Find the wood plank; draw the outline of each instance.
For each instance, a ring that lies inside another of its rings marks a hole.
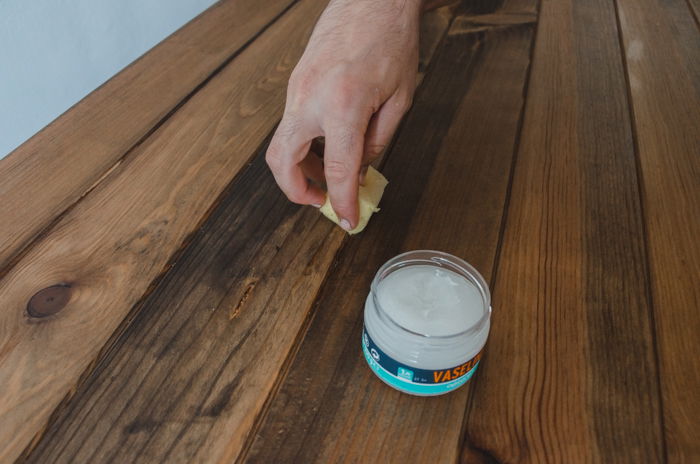
[[[307,322],[315,295],[345,234],[311,209],[300,210],[284,199],[265,166],[262,152],[231,186],[175,266],[143,304],[143,309],[109,341],[113,347],[63,410],[56,411],[56,418],[31,454],[23,456],[29,462],[87,462],[114,460],[123,462],[230,461],[238,452],[275,385],[277,376],[269,374],[285,368],[285,360]],[[434,50],[435,37],[441,38],[447,28],[451,9],[445,8],[425,16],[421,62],[427,64]]]
[[[700,88],[700,31],[685,2],[677,0],[663,2],[642,0],[636,1],[618,0],[619,17],[627,65],[638,147],[652,279],[652,287],[663,399],[664,426],[669,462],[700,462],[700,312],[700,286],[697,281],[700,274]]]
[[[282,113],[287,79],[302,51],[314,22],[326,4],[324,0],[304,0],[296,5],[195,95],[98,186],[74,208],[13,267],[0,283],[0,299],[4,306],[0,318],[0,418],[0,461],[14,459],[44,425],[52,411],[95,358],[109,336],[149,288],[190,233],[195,230],[219,194],[256,151]],[[71,286],[61,290],[71,298],[66,307],[56,314],[41,318],[28,315],[59,309],[38,300],[33,311],[27,312],[28,300],[40,290],[56,285]]]
[[[437,248],[464,257],[489,277],[495,257],[521,109],[534,24],[525,24],[473,35],[452,27],[438,53],[383,169],[389,180],[381,211],[364,233],[349,242],[338,256],[339,265],[329,276],[317,300],[317,314],[258,432],[243,462],[455,462],[459,455],[461,427],[469,393],[467,387],[442,397],[421,398],[404,395],[386,386],[369,370],[361,354],[360,343],[364,301],[375,272],[383,262],[405,249]],[[452,24],[465,23],[459,17]]]
[[[663,451],[657,370],[654,352],[642,218],[623,65],[619,46],[614,5],[606,1],[542,0],[524,121],[494,291],[493,328],[485,363],[474,386],[474,394],[467,420],[467,441],[462,462],[663,462]]]
[[[5,158],[0,161],[0,238],[0,277],[5,274],[13,261],[59,216],[103,179],[104,174],[123,158],[140,141],[156,128],[228,59],[234,55],[291,4],[294,0],[222,0],[182,28],[89,95]]]
[[[450,25],[459,7],[459,0],[450,0],[449,4],[431,11],[425,12],[421,16],[419,36],[419,56],[418,85],[422,82],[428,66],[431,61],[438,46],[442,41],[445,33]]]
[[[691,10],[691,14],[693,14],[696,22],[700,28],[700,0],[688,0],[688,4],[689,4]]]
[[[318,288],[345,234],[311,208],[300,208],[288,202],[275,183],[265,164],[263,149],[250,166],[238,177],[174,268],[143,304],[143,308],[114,343],[114,347],[74,397],[68,409],[48,430],[27,462],[230,462],[237,454],[269,392],[307,317]]]

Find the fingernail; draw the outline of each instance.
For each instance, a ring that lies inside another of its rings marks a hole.
[[[351,230],[351,227],[350,222],[345,219],[343,219],[340,221],[340,225],[344,230],[349,231]]]
[[[310,205],[318,209],[322,207],[322,205],[318,204],[314,204]]]

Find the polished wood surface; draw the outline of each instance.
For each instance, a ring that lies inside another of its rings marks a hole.
[[[663,422],[669,459],[673,462],[693,462],[700,459],[700,369],[698,365],[700,356],[700,66],[700,33],[698,17],[690,15],[684,1],[673,1],[625,0],[619,2],[620,19],[638,152],[639,173],[642,180],[641,195],[645,207],[647,248],[651,277],[658,362],[663,409]],[[663,43],[661,47],[654,46],[654,42]],[[694,1],[691,5],[699,6],[700,2]]]
[[[281,112],[289,75],[326,0],[223,0],[125,70],[0,162],[0,462],[71,463],[131,462],[372,463],[700,462],[700,33],[696,0],[486,0],[457,2],[425,15],[422,25],[420,73],[414,103],[379,165],[390,182],[377,215],[362,234],[350,238],[312,208],[293,205],[279,191],[262,157]],[[489,282],[493,295],[492,329],[480,370],[464,388],[443,397],[417,398],[389,389],[368,370],[359,348],[364,303],[372,276],[383,262],[402,251],[428,248],[454,253],[476,266]]]
[[[623,63],[618,46],[614,4],[606,1],[542,1],[526,104],[494,292],[494,330],[480,377],[474,382],[475,394],[466,422],[471,443],[500,462],[661,462],[663,452],[657,368],[655,360],[641,209]]]

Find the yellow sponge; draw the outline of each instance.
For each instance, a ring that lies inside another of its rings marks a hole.
[[[364,185],[360,185],[358,198],[359,202],[359,220],[356,227],[349,232],[349,234],[355,234],[361,232],[366,226],[372,213],[379,211],[378,205],[388,181],[382,174],[370,166],[366,174]],[[340,220],[332,208],[327,195],[324,205],[319,209],[326,217],[338,225]]]

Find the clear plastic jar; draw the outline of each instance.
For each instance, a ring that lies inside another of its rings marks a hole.
[[[488,336],[491,312],[489,288],[483,277],[470,265],[457,257],[438,251],[421,250],[404,253],[390,260],[379,269],[372,283],[365,307],[362,347],[369,366],[380,379],[392,387],[406,393],[423,396],[439,395],[452,391],[465,383],[475,372]]]

